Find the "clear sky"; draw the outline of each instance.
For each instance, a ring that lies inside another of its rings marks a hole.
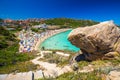
[[[19,19],[36,18],[55,18],[64,17],[68,18],[83,19],[87,19],[99,21],[112,20],[114,20],[115,23],[120,24],[120,0],[0,0],[0,18],[4,18]]]

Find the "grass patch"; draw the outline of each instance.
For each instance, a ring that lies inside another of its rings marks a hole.
[[[39,60],[45,61],[51,63],[55,63],[59,66],[63,66],[70,63],[69,62],[69,61],[72,56],[73,54],[74,56],[74,53],[67,51],[63,51],[59,50],[61,52],[69,54],[68,53],[71,55],[68,57],[63,56],[56,54],[56,52],[57,50],[53,50],[52,49],[53,53],[46,53],[44,54],[44,58],[43,58]]]
[[[78,66],[81,70],[84,66],[88,66],[90,63],[86,61],[82,61],[78,62]]]
[[[94,69],[94,71],[86,73],[82,73],[78,72],[79,70],[73,72],[69,72],[61,75],[55,78],[43,78],[38,80],[106,80],[107,78],[106,77],[109,73],[110,71],[119,69],[119,66],[118,66],[120,63],[120,58],[119,55],[117,59],[105,60],[98,60],[90,62],[85,61],[81,61],[77,63],[79,69],[83,69],[85,66],[92,65],[92,66]]]
[[[98,68],[104,66],[105,66],[106,62],[103,60],[99,60],[95,61],[92,61],[91,64],[95,67],[93,68]]]
[[[45,61],[51,63],[55,63],[59,66],[62,66],[68,64],[69,63],[68,59],[69,61],[69,57],[60,56],[60,55],[53,53],[47,53],[49,54],[45,54],[43,59],[41,59],[39,60]]]
[[[75,51],[71,51],[66,49],[62,50],[54,49],[46,49],[44,50],[56,52],[58,51],[59,52],[63,52],[69,54],[76,54],[76,52]]]
[[[105,80],[105,79],[104,75],[106,74],[100,73],[99,73],[97,71],[86,73],[77,73],[73,72],[69,73],[71,72],[63,74],[58,77],[54,78],[50,78],[40,79],[37,80]]]
[[[37,55],[34,53],[17,53],[16,51],[16,47],[14,46],[10,47],[8,48],[10,49],[2,50],[0,52],[0,67],[9,65],[16,64],[18,62],[28,61],[28,60],[32,59]]]
[[[19,72],[25,72],[32,71],[37,69],[37,65],[35,65],[31,62],[29,61],[25,61],[27,62],[19,62],[15,63],[17,64],[11,65],[0,67],[0,74],[12,73]]]
[[[56,80],[101,80],[101,78],[100,75],[97,75],[97,73],[94,72],[91,72],[91,73],[66,73],[58,77],[58,78],[56,78]],[[97,76],[96,75],[97,75]]]
[[[32,59],[36,56],[34,53],[16,53],[14,54],[10,52],[11,53],[2,53],[5,55],[0,56],[1,57],[3,58],[0,58],[0,63],[1,61],[0,65],[1,63],[0,70],[0,74],[5,73],[3,74],[8,73],[9,73],[13,72],[17,70],[19,72],[24,72],[32,70],[35,70],[36,68],[36,66],[30,62],[28,61]]]

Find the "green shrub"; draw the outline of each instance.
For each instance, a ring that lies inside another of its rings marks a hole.
[[[40,60],[49,62],[50,63],[55,63],[59,66],[62,66],[69,63],[69,57],[59,56],[61,55],[56,54],[53,52],[54,53],[49,53],[44,55],[44,59],[40,59]]]
[[[37,69],[37,65],[35,65],[31,62],[29,61],[25,61],[27,62],[17,62],[17,63],[13,65],[9,65],[1,67],[0,68],[0,74],[3,74],[15,72],[25,72],[32,71]]]
[[[67,18],[54,18],[52,19],[46,19],[44,22],[49,25],[60,25],[62,29],[63,28],[70,28],[71,27],[72,28],[81,27],[93,25],[99,23],[94,21],[88,20],[79,20]]]
[[[35,28],[31,28],[32,31],[34,32],[38,32],[39,30]]]
[[[7,48],[8,45],[7,42],[6,42],[2,40],[1,42],[0,40],[0,49]]]
[[[79,68],[83,68],[84,66],[88,66],[90,63],[86,61],[80,61],[79,63],[78,61],[78,66]]]
[[[103,73],[99,73],[96,71],[92,72],[86,73],[81,73],[71,72],[65,73],[57,77],[52,79],[53,80],[106,80],[102,78]],[[41,78],[43,79],[37,79],[40,80],[52,80],[48,78],[47,79]]]
[[[19,46],[18,42],[15,43],[15,44],[4,49],[0,50],[0,67],[3,66],[11,65],[17,63],[15,62],[20,62],[27,61],[31,59],[35,56],[35,54],[29,53],[20,53],[18,52]]]

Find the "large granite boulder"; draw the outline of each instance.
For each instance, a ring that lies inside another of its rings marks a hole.
[[[107,77],[107,80],[120,80],[120,70],[116,71],[118,70],[113,70],[112,72],[111,70]]]
[[[72,30],[68,37],[68,39],[72,44],[81,49],[82,52],[85,57],[85,59],[90,60],[94,60],[98,59],[107,58],[107,57],[109,58],[114,57],[114,56],[119,54],[120,52],[120,29],[112,22],[114,21],[104,21],[106,22],[102,22],[96,25],[84,27],[80,27]],[[109,55],[105,55],[108,53],[109,53]]]

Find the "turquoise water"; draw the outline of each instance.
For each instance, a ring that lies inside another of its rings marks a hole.
[[[67,30],[69,31],[62,32],[58,34],[54,35],[51,37],[47,39],[43,42],[42,43],[40,46],[41,49],[44,45],[45,50],[46,49],[59,50],[67,50],[76,52],[79,51],[79,48],[76,47],[70,43],[67,39],[68,35],[71,31],[72,30]]]

